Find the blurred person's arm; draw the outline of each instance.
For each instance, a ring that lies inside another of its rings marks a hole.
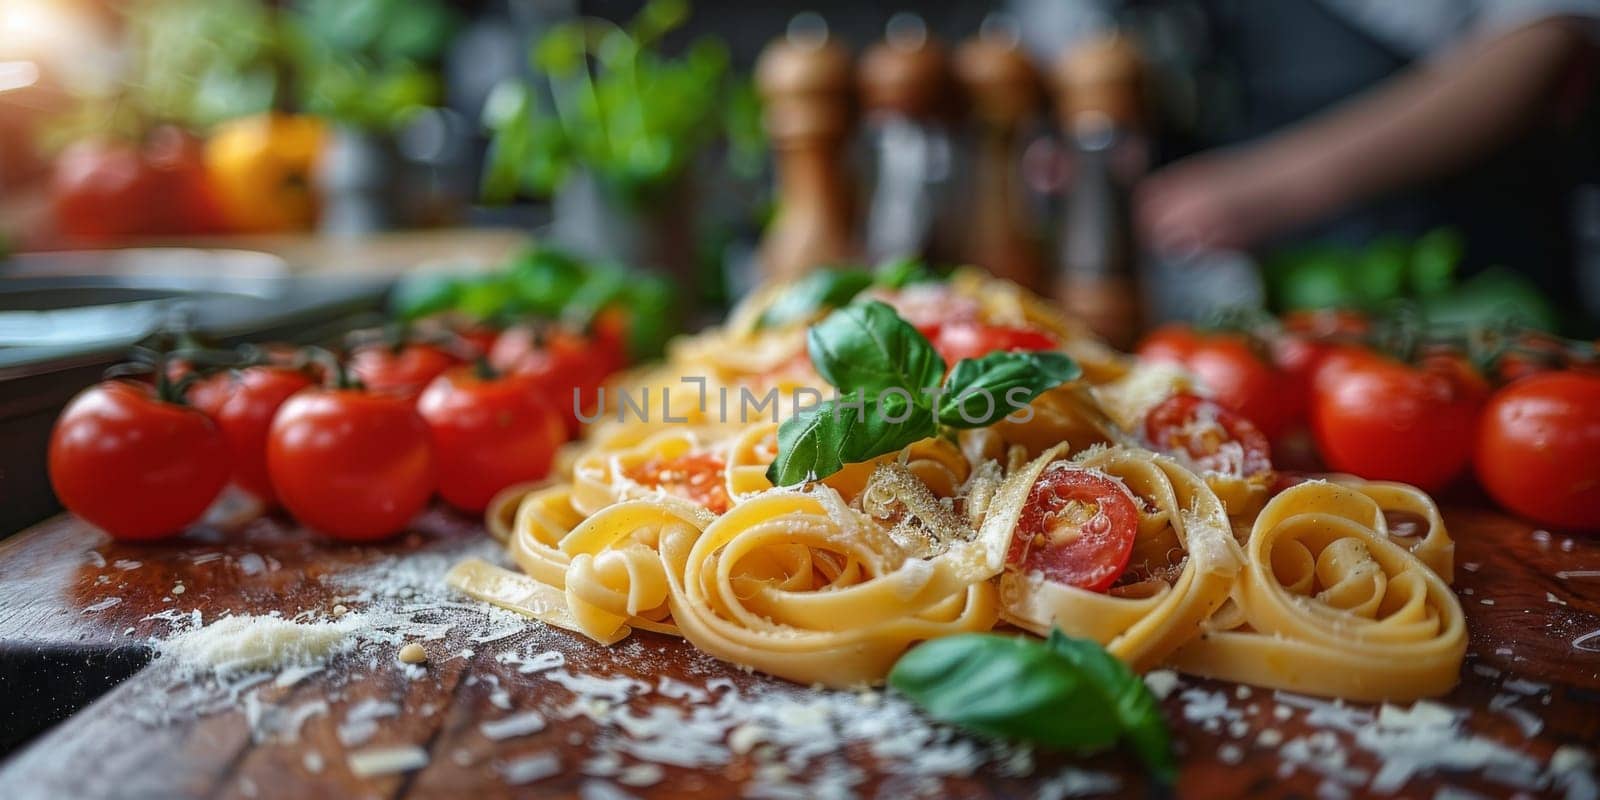
[[[1514,138],[1539,117],[1538,110],[1550,101],[1576,55],[1587,45],[1583,23],[1569,18],[1550,18],[1486,38],[1466,41],[1341,105],[1259,141],[1194,156],[1154,173],[1138,189],[1138,217],[1145,238],[1159,249],[1247,247],[1273,235],[1334,214],[1347,207],[1394,190],[1459,170]]]

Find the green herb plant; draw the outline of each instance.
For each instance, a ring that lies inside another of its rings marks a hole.
[[[1177,773],[1169,736],[1158,702],[1138,675],[1092,640],[1072,638],[1055,628],[1046,640],[996,634],[965,634],[930,640],[907,652],[889,674],[889,684],[935,718],[984,735],[1030,742],[1046,748],[1084,752],[1102,751],[1122,742],[1137,755],[1161,782],[1171,784]]]
[[[435,66],[457,25],[456,13],[438,0],[298,0],[282,12],[282,32],[292,64],[297,97],[303,110],[361,130],[388,132],[404,124],[416,111],[437,104],[443,91]]]
[[[1282,311],[1331,308],[1354,309],[1376,314],[1389,314],[1400,308],[1416,309],[1425,323],[1460,327],[1517,325],[1553,332],[1558,321],[1550,303],[1528,279],[1502,268],[1492,268],[1462,281],[1457,274],[1465,249],[1461,235],[1450,228],[1439,228],[1409,241],[1399,237],[1382,237],[1359,249],[1327,245],[1310,246],[1281,253],[1265,262],[1264,274],[1275,309]]]
[[[866,461],[952,429],[971,429],[994,424],[1049,389],[1080,377],[1081,367],[1065,354],[1053,352],[995,352],[976,359],[963,359],[950,368],[927,339],[886,304],[876,301],[859,301],[835,311],[808,330],[808,352],[818,374],[839,390],[840,398],[825,400],[782,421],[778,433],[778,454],[766,475],[776,485],[784,486],[827,477],[850,463]]]
[[[724,130],[735,154],[746,161],[761,151],[750,89],[730,78],[727,50],[717,39],[700,38],[679,57],[669,57],[657,49],[663,36],[682,25],[689,12],[688,0],[649,0],[625,27],[601,19],[585,18],[553,27],[532,47],[531,62],[538,83],[513,78],[495,87],[484,109],[483,120],[492,135],[484,177],[484,193],[489,200],[506,201],[520,191],[547,196],[579,170],[588,171],[614,200],[637,207],[653,198],[679,177],[720,130]]]
[[[528,318],[557,321],[579,330],[586,329],[598,312],[617,305],[629,312],[630,351],[637,360],[659,355],[666,340],[675,332],[674,318],[675,294],[671,282],[659,275],[632,270],[611,262],[589,262],[561,249],[544,245],[531,245],[517,254],[503,269],[476,275],[419,274],[403,279],[390,294],[390,311],[398,320],[409,321],[448,311],[488,323],[502,325]]]

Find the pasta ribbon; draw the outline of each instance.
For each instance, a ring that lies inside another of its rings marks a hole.
[[[1357,700],[1394,700],[1441,695],[1455,686],[1467,644],[1463,611],[1444,579],[1406,548],[1388,538],[1380,505],[1363,491],[1336,483],[1317,481],[1290,487],[1267,504],[1251,529],[1244,574],[1232,592],[1233,608],[1213,621],[1213,629],[1172,656],[1172,664],[1187,672],[1262,686]]]

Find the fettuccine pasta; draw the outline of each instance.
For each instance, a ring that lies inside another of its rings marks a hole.
[[[924,639],[1007,626],[1043,636],[1053,628],[1099,642],[1138,671],[1161,667],[1268,687],[1361,700],[1403,700],[1445,693],[1455,684],[1467,644],[1463,616],[1453,591],[1454,549],[1434,501],[1412,487],[1341,476],[1285,482],[1214,418],[1193,378],[1172,368],[1143,365],[1111,350],[1016,286],[964,271],[947,283],[873,292],[916,325],[963,320],[1041,330],[1084,367],[1084,377],[1038,396],[1028,416],[926,440],[798,486],[772,486],[766,470],[778,455],[779,420],[830,390],[806,358],[806,320],[763,328],[763,312],[783,294],[783,286],[757,292],[723,326],[673,343],[664,365],[627,374],[603,404],[606,411],[549,482],[509,488],[489,505],[485,526],[504,543],[511,569],[475,559],[456,566],[448,580],[470,595],[609,645],[639,629],[679,637],[719,658],[802,683],[845,686],[879,683],[904,651]],[[628,413],[648,396],[654,415]],[[1064,547],[1090,556],[1062,557]]]

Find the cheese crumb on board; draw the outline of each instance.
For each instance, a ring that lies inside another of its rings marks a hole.
[[[397,657],[400,662],[407,664],[420,664],[426,662],[428,657],[426,651],[420,644],[413,642],[406,645],[399,650]]]
[[[508,761],[497,765],[496,768],[507,785],[517,786],[535,782],[560,774],[562,767],[559,757],[553,753],[545,752]]]
[[[334,623],[296,622],[276,616],[241,615],[224,617],[200,628],[183,633],[163,643],[159,649],[164,657],[173,657],[185,664],[211,670],[220,675],[277,669],[292,665],[303,665],[320,662],[348,646],[352,625],[344,622]]]
[[[350,753],[347,758],[347,764],[354,775],[365,778],[407,772],[422,768],[429,763],[428,753],[419,746],[397,746],[391,747],[370,748]]]
[[[486,738],[497,741],[527,735],[541,731],[546,727],[545,717],[537,711],[524,712],[481,723],[478,728]]]

